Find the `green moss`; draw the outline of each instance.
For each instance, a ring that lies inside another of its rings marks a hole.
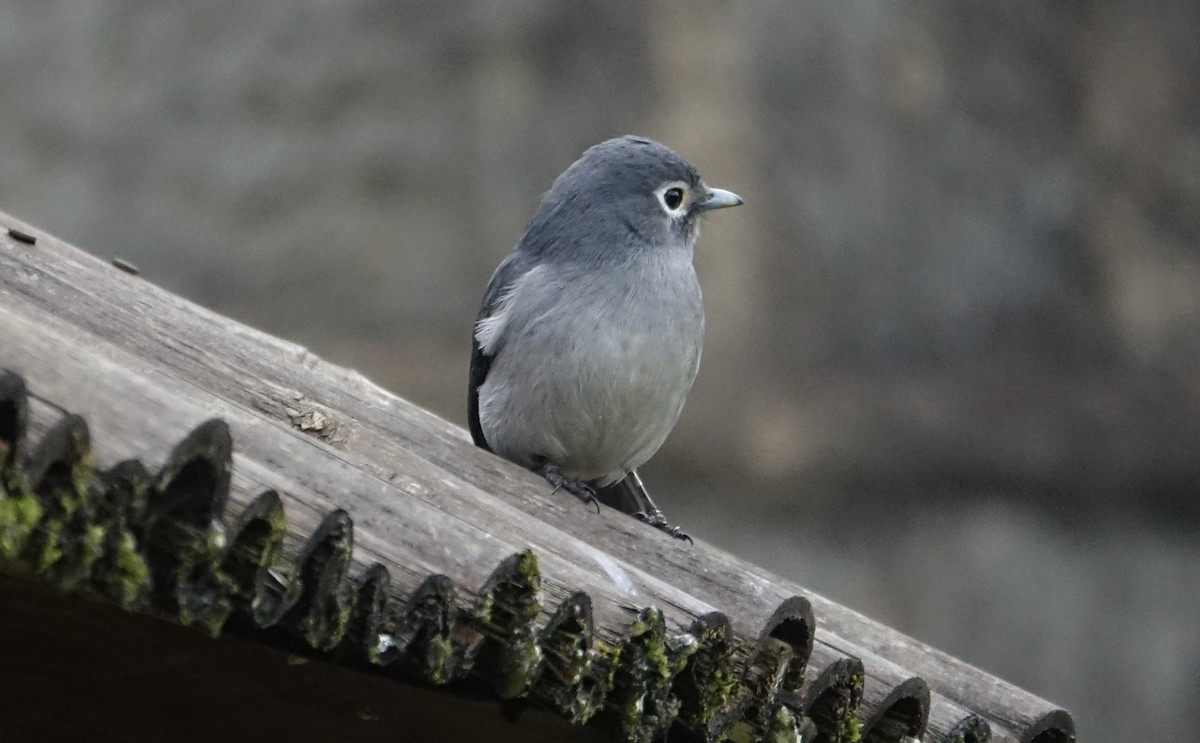
[[[600,708],[598,701],[607,696],[608,691],[612,689],[622,654],[622,648],[618,646],[613,646],[600,640],[595,640],[593,647],[588,653],[587,672],[596,674],[595,686],[602,692],[596,695],[597,703],[580,695],[576,695],[578,712],[575,717],[579,724],[585,724]]]
[[[725,741],[729,743],[752,743],[756,740],[755,731],[747,722],[739,721],[733,727],[726,735]]]
[[[144,558],[137,550],[136,540],[128,530],[122,530],[114,545],[114,553],[115,575],[109,585],[114,594],[112,597],[123,607],[128,608],[141,602],[150,591],[150,578],[149,567]]]
[[[615,700],[623,733],[628,741],[650,740],[666,728],[678,713],[677,701],[669,694],[669,682],[678,663],[665,635],[662,613],[653,607],[641,611],[630,627],[630,636],[624,647],[623,655],[615,676]],[[679,653],[690,652],[694,640],[682,643]]]
[[[287,533],[289,526],[286,516],[285,510],[281,507],[276,507],[268,510],[266,517],[269,528],[269,536],[266,543],[278,545]]]
[[[576,648],[571,653],[570,658],[566,664],[563,679],[563,683],[568,686],[574,686],[580,683],[588,667],[588,655],[587,651]]]
[[[700,644],[695,636],[686,633],[665,640],[665,647],[669,664],[668,675],[672,677],[683,671],[692,657],[700,650]]]
[[[68,589],[85,576],[102,552],[103,532],[92,531],[92,517],[86,496],[94,481],[93,459],[77,441],[73,460],[66,471],[55,465],[47,474],[39,494],[24,492],[15,502],[30,498],[36,501],[39,524],[35,529],[24,534],[15,534],[10,530],[21,531],[19,522],[27,520],[34,512],[32,504],[23,504],[13,520],[0,516],[0,530],[7,532],[8,539],[1,537],[5,551],[19,542],[34,572],[61,588]],[[20,478],[5,476],[6,486],[20,482]]]
[[[328,634],[325,650],[331,650],[339,644],[347,631],[353,612],[354,604],[352,600],[343,599],[339,597],[336,603],[337,610],[334,615],[335,620],[332,624]]]
[[[59,535],[64,525],[63,518],[47,518],[40,523],[38,543],[33,545],[33,552],[30,557],[34,570],[42,576],[49,576],[52,569],[64,556],[59,541]],[[36,540],[30,540],[31,544]]]
[[[72,566],[72,572],[77,574],[77,578],[81,578],[87,575],[95,564],[103,554],[106,532],[103,526],[96,524],[92,524],[86,528],[80,540],[77,565]]]
[[[648,608],[641,611],[630,627],[629,647],[641,650],[641,662],[646,665],[645,672],[664,678],[669,678],[672,674],[672,665],[663,631],[662,614],[656,609]]]
[[[614,664],[619,659],[622,649],[618,646],[614,646],[597,639],[594,643],[593,649],[597,654],[606,659],[611,659]]]
[[[314,649],[324,651],[332,650],[340,643],[348,627],[353,610],[353,602],[334,593],[314,601],[307,614],[301,621],[303,635],[308,644]]]
[[[706,726],[718,713],[729,705],[731,697],[738,684],[738,675],[734,673],[728,668],[718,663],[714,669],[707,684],[701,690],[701,705],[700,720]]]
[[[287,528],[284,512],[277,499],[272,499],[272,507],[257,508],[255,517],[240,527],[230,546],[222,556],[221,571],[230,578],[234,586],[234,602],[240,608],[249,608],[257,623],[271,604],[277,603],[281,595],[289,593],[289,586],[280,578],[282,571],[275,567]]]
[[[604,680],[605,684],[605,688],[611,688],[619,663],[622,653],[622,648],[619,646],[613,646],[596,639],[594,646],[594,652],[597,654],[595,660],[606,664],[606,670]]]
[[[44,508],[30,492],[20,492],[14,496],[14,490],[8,490],[4,497],[0,497],[0,560],[13,560],[20,554],[28,538],[44,515]]]
[[[517,573],[527,585],[536,586],[540,584],[540,567],[538,558],[536,553],[530,549],[526,549],[519,553],[520,556],[515,569]]]
[[[860,740],[862,725],[856,710],[850,710],[842,720],[834,736],[834,743],[855,743]]]
[[[273,570],[275,577],[287,573],[287,580],[281,582],[286,592],[290,590],[295,578],[291,572],[277,566],[284,539],[290,527],[284,510],[281,506],[268,510],[266,517],[269,531],[263,543],[262,551],[257,555],[255,561],[261,570],[260,577]],[[268,600],[264,593],[262,580],[257,580],[251,598],[251,608],[256,616],[264,600]]]
[[[629,695],[621,705],[618,711],[622,730],[623,730],[627,741],[641,741],[649,738],[644,721],[644,707],[645,693]]]
[[[93,477],[95,461],[94,456],[89,452],[85,452],[78,455],[70,470],[71,484],[75,495],[81,500],[83,495],[87,493],[93,481]]]
[[[494,593],[488,593],[483,596],[473,609],[472,614],[474,619],[482,625],[486,625],[490,623],[492,614],[495,604]]]
[[[638,615],[630,627],[630,637],[635,638],[639,637],[647,632],[651,629],[651,624],[650,620],[652,615],[646,610],[642,610]]]
[[[182,573],[192,573],[180,578],[177,583],[176,593],[178,606],[177,619],[181,625],[199,627],[213,637],[218,636],[222,627],[232,610],[232,605],[228,598],[229,586],[209,565],[189,570],[181,570]]]
[[[439,685],[447,683],[451,677],[451,663],[454,653],[453,644],[448,633],[444,635],[440,634],[431,639],[427,648],[428,676],[431,682]]]
[[[183,625],[200,627],[215,637],[232,611],[231,595],[234,591],[234,581],[220,570],[220,562],[225,541],[225,528],[218,522],[214,521],[199,534],[194,529],[178,524],[179,532],[172,541],[171,555],[177,562],[167,576],[168,584],[164,587],[172,595],[178,620]]]
[[[664,642],[657,638],[646,643],[645,650],[645,655],[646,659],[651,665],[652,672],[663,678],[668,678],[672,675],[671,671],[672,665],[668,656],[666,646]]]
[[[497,687],[497,693],[503,699],[511,699],[523,695],[532,684],[542,661],[542,651],[536,640],[532,628],[525,628],[518,637],[510,641],[501,663],[501,672]]]
[[[353,602],[336,597],[331,597],[326,603],[326,614],[313,624],[313,632],[310,638],[310,645],[316,649],[326,651],[334,649],[341,641],[348,627],[353,610]]]
[[[226,529],[223,523],[217,520],[213,520],[203,534],[203,542],[202,549],[211,557],[214,564],[216,564],[220,556],[226,548],[228,539]]]
[[[776,710],[770,722],[770,728],[761,739],[766,743],[800,743],[798,730],[795,717],[785,706],[780,705]]]
[[[728,624],[712,624],[707,626],[698,626],[687,637],[691,640],[680,648],[678,662],[680,666],[676,673],[685,671],[689,663],[693,664],[688,676],[695,684],[695,699],[687,711],[686,720],[689,725],[698,729],[707,730],[719,713],[728,707],[739,677],[731,671]]]
[[[289,526],[284,509],[277,504],[272,508],[268,508],[254,524],[265,522],[267,529],[265,534],[256,539],[248,540],[242,540],[243,544],[239,545],[235,539],[235,549],[242,546],[244,558],[259,568],[265,568],[276,562],[283,540],[287,533]],[[259,549],[255,550],[244,544],[248,541],[258,545]]]

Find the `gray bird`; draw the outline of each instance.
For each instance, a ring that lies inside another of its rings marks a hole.
[[[667,522],[642,485],[636,470],[658,450],[678,419],[698,369],[705,329],[701,289],[691,261],[701,214],[743,203],[735,193],[705,186],[694,166],[663,144],[630,135],[593,146],[558,177],[538,207],[515,249],[502,261],[489,281],[475,328],[469,378],[468,416],[474,443],[545,477],[551,483],[594,505],[600,498],[681,539],[688,536]]]

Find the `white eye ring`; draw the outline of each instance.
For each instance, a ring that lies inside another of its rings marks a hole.
[[[668,216],[679,217],[686,213],[689,202],[689,189],[686,183],[679,181],[665,183],[655,193],[660,204]]]

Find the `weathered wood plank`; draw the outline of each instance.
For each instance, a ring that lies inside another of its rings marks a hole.
[[[390,567],[396,602],[409,601],[430,574],[445,574],[476,593],[460,595],[462,611],[470,611],[483,600],[482,590],[496,566],[528,544],[536,544],[550,595],[567,596],[582,590],[592,597],[591,616],[596,639],[609,647],[627,647],[628,635],[645,606],[661,607],[675,633],[682,633],[715,609],[673,585],[617,561],[570,535],[531,520],[505,504],[480,493],[453,499],[455,510],[447,511],[438,502],[450,487],[470,489],[403,451],[396,452],[405,472],[384,478],[362,466],[352,454],[336,450],[289,426],[193,386],[178,375],[164,374],[100,337],[44,312],[21,295],[5,294],[6,319],[0,326],[0,348],[5,349],[5,361],[39,383],[39,390],[60,405],[95,421],[93,454],[106,466],[138,450],[165,456],[163,442],[174,441],[198,422],[215,415],[230,423],[240,444],[229,501],[235,509],[248,508],[266,489],[284,494],[292,523],[302,535],[318,530],[327,511],[343,505],[361,525],[351,571],[363,574],[377,563]],[[30,406],[31,433],[44,434],[56,425],[60,411],[46,403]],[[733,653],[747,663],[759,641],[759,626],[753,635],[734,638]],[[284,547],[289,557],[299,560],[305,542],[296,539]],[[421,490],[432,481],[440,488],[426,499],[414,498],[410,490]],[[545,613],[552,616],[560,607],[547,604]],[[481,511],[475,499],[492,506]]]
[[[167,455],[163,442],[173,442],[206,419],[218,416],[229,423],[240,445],[230,497],[234,511],[242,510],[265,489],[286,494],[289,520],[299,534],[313,533],[329,511],[343,507],[358,524],[355,563],[360,570],[376,562],[396,567],[397,589],[412,592],[429,574],[442,573],[468,587],[483,586],[498,563],[532,543],[538,545],[545,572],[564,589],[585,590],[594,596],[594,610],[603,634],[614,640],[627,626],[630,612],[616,608],[640,598],[668,609],[677,629],[687,628],[696,617],[716,610],[673,585],[604,556],[572,536],[538,525],[500,502],[495,509],[442,510],[433,499],[414,498],[409,491],[444,476],[419,459],[397,452],[404,472],[388,482],[365,470],[350,456],[325,457],[315,453],[332,451],[320,442],[206,392],[189,389],[179,378],[146,376],[129,371],[138,362],[120,349],[103,349],[101,339],[87,336],[53,318],[38,318],[33,308],[15,301],[5,303],[10,315],[0,327],[0,344],[13,367],[55,390],[55,402],[91,421],[95,453],[102,464],[113,464],[136,450]],[[46,432],[59,416],[47,405],[31,407],[31,429],[36,435]],[[138,401],[138,415],[122,413],[130,399]],[[594,558],[570,562],[560,557],[571,552]],[[69,358],[55,352],[63,347],[77,350]]]
[[[10,219],[5,222],[39,237],[37,247],[7,245],[0,252],[0,291],[28,318],[11,339],[31,377],[58,390],[102,362],[105,395],[120,397],[131,370],[146,389],[143,421],[111,416],[88,401],[91,390],[78,390],[68,407],[96,422],[98,454],[108,462],[135,452],[165,456],[164,445],[200,420],[217,415],[230,417],[239,446],[232,500],[241,509],[267,487],[289,494],[289,516],[304,534],[315,528],[326,508],[352,509],[359,526],[355,570],[401,557],[414,560],[410,574],[393,575],[408,590],[423,570],[452,571],[465,586],[479,587],[498,556],[534,544],[555,595],[582,588],[590,593],[601,628],[629,620],[624,606],[659,605],[672,631],[682,631],[703,614],[724,610],[741,645],[754,645],[775,608],[796,595],[813,601],[819,625],[812,659],[826,663],[855,655],[867,662],[868,699],[860,714],[869,720],[897,683],[920,675],[931,688],[930,735],[947,735],[974,710],[992,721],[993,739],[1033,739],[1048,722],[1049,740],[1073,740],[1070,718],[1044,701],[816,595],[706,546],[686,547],[617,513],[589,514],[572,498],[549,498],[540,479],[467,444],[462,430],[376,387],[357,374],[323,362],[301,348],[247,328],[191,304]],[[52,345],[67,341],[90,360],[70,370],[29,361],[29,354],[55,354]],[[396,554],[393,541],[448,538],[455,549],[422,557]],[[55,342],[30,338],[51,317]],[[321,466],[296,466],[307,458],[321,459]]]

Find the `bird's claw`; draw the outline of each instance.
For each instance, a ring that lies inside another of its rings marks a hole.
[[[546,464],[537,469],[537,473],[554,486],[553,494],[561,489],[565,490],[578,498],[586,504],[594,506],[598,515],[600,511],[600,504],[595,489],[589,484],[572,480],[563,475],[554,465]]]
[[[634,517],[653,527],[658,529],[677,539],[686,540],[690,544],[694,544],[692,538],[678,526],[670,525],[660,510],[655,509],[650,512],[637,512],[633,514]]]
[[[600,504],[595,489],[590,485],[579,483],[573,483],[573,486],[564,485],[563,487],[586,504],[594,507],[597,515],[601,513]]]

